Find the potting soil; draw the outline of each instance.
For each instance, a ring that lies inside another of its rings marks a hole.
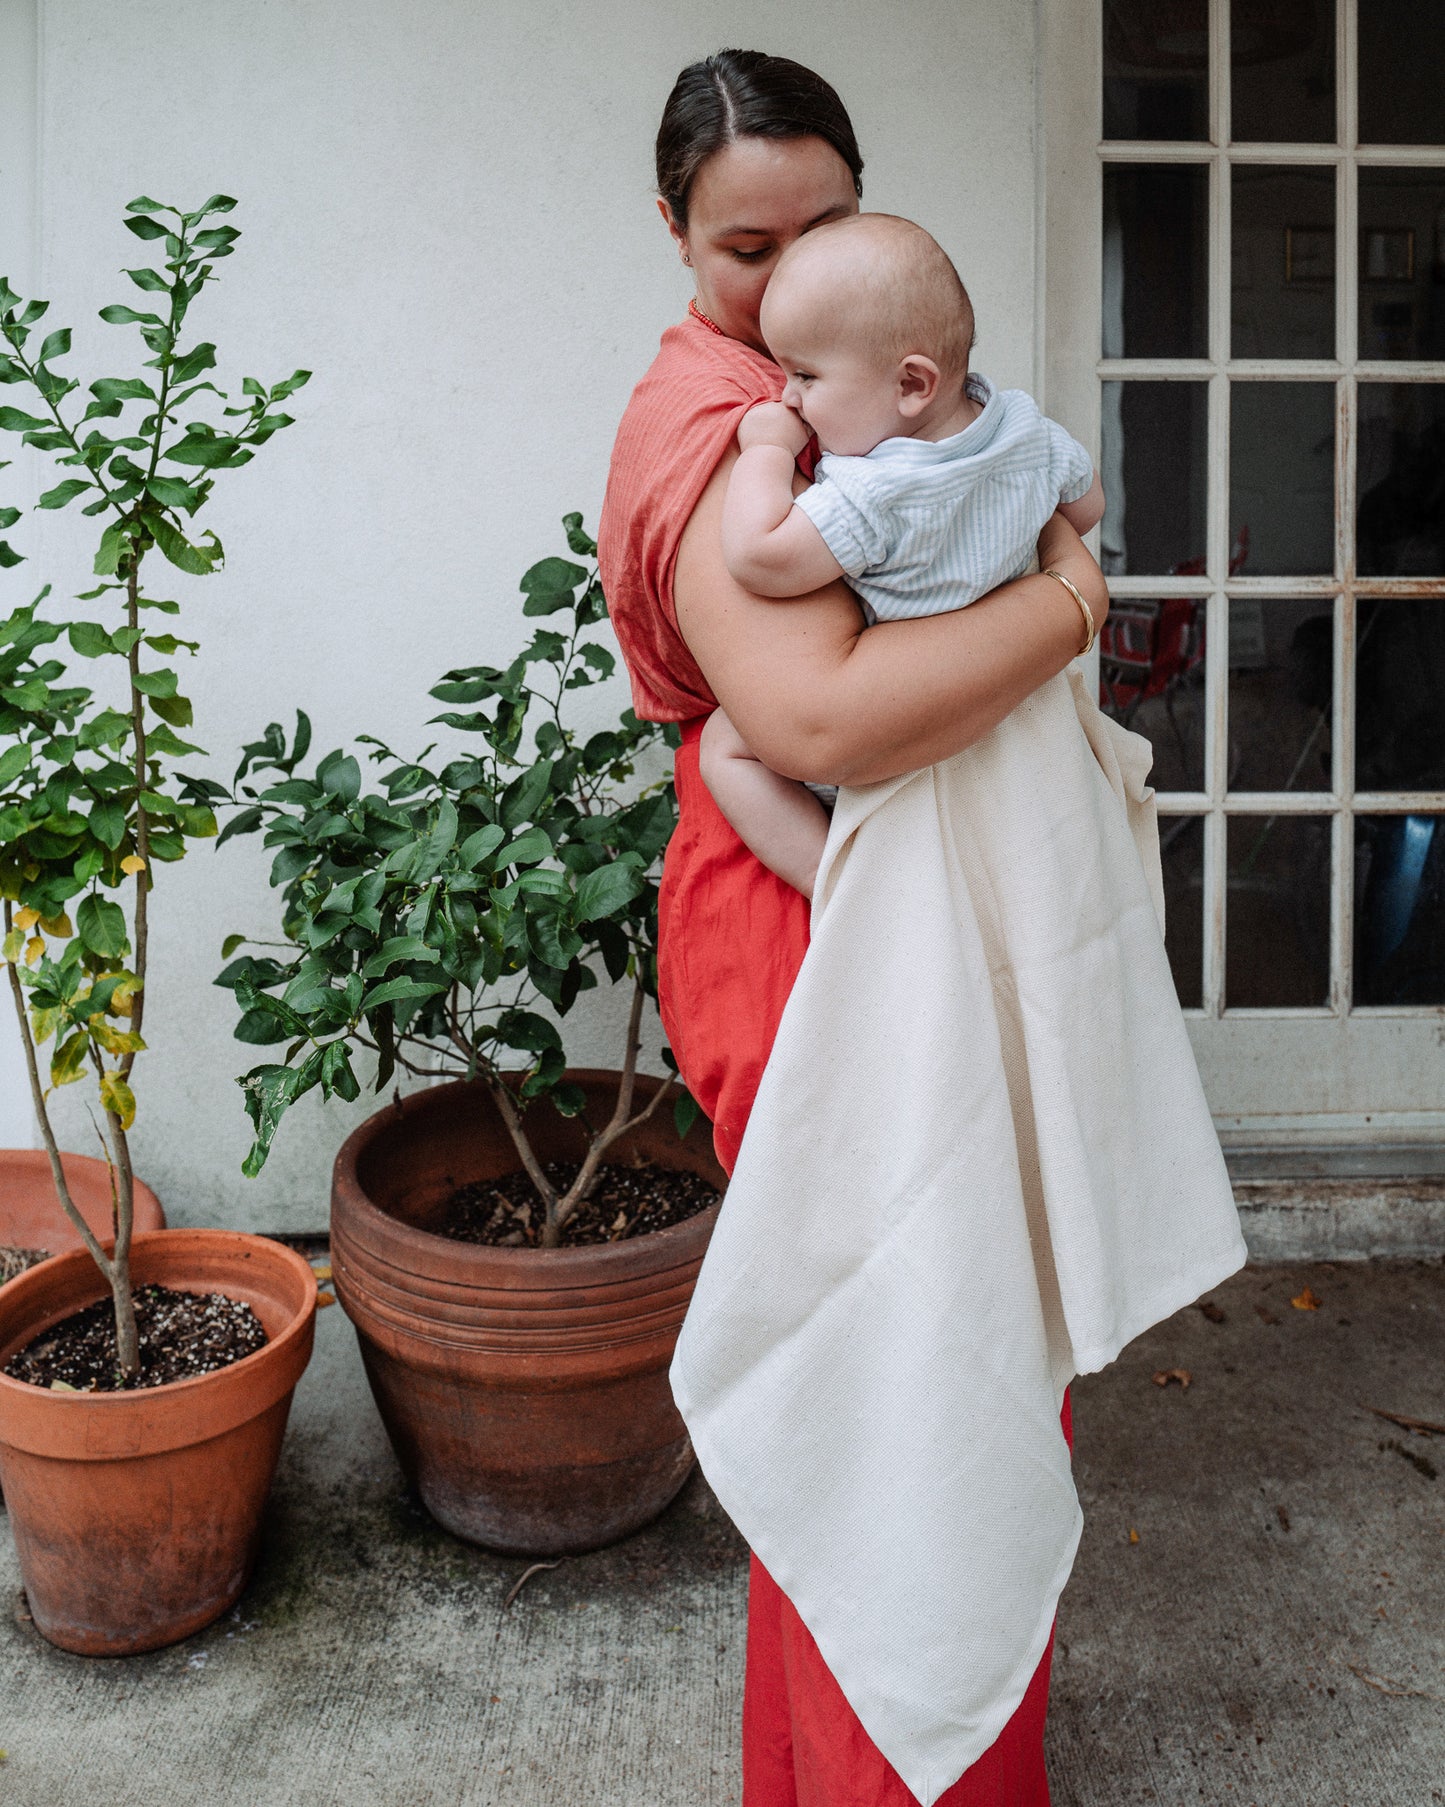
[[[149,1283],[134,1293],[141,1372],[132,1387],[151,1388],[217,1371],[266,1345],[266,1332],[249,1304],[220,1293],[198,1294]],[[122,1390],[117,1368],[115,1327],[112,1300],[108,1297],[54,1324],[11,1358],[4,1371],[11,1378],[45,1388],[86,1392]]]
[[[603,1163],[592,1191],[562,1228],[561,1246],[582,1246],[624,1240],[679,1224],[718,1201],[718,1189],[701,1175],[655,1164]],[[543,1203],[527,1173],[519,1171],[495,1180],[471,1182],[457,1189],[448,1201],[437,1232],[456,1240],[498,1246],[538,1246],[544,1221]],[[561,1195],[577,1179],[580,1162],[551,1162],[542,1171]]]

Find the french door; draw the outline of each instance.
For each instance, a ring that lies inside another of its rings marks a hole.
[[[1095,435],[1108,502],[1099,548],[1115,603],[1100,662],[1101,701],[1155,744],[1173,971],[1220,1128],[1233,1141],[1416,1140],[1445,1130],[1445,6],[1398,0],[1097,0],[1046,23],[1041,115],[1047,277],[1042,357],[1049,410]]]

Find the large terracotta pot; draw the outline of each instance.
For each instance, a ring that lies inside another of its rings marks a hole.
[[[84,1245],[57,1200],[48,1156],[43,1150],[0,1149],[0,1246],[47,1250],[56,1255]],[[113,1237],[110,1173],[106,1163],[97,1157],[66,1153],[61,1158],[72,1199],[90,1227],[105,1242]],[[167,1220],[158,1197],[138,1179],[134,1185],[134,1223],[137,1233],[164,1229]]]
[[[434,1232],[451,1191],[470,1180],[501,1177],[521,1164],[482,1083],[459,1082],[415,1094],[371,1117],[347,1140],[336,1160],[332,1199],[332,1260],[338,1297],[355,1325],[372,1390],[404,1471],[437,1521],[459,1536],[502,1552],[538,1555],[578,1553],[616,1541],[651,1520],[675,1496],[693,1466],[691,1446],[672,1399],[667,1370],[718,1209],[714,1206],[676,1227],[618,1243],[554,1250],[495,1248],[454,1241]],[[646,1159],[724,1181],[703,1119],[680,1141],[666,1105],[643,1129],[611,1151],[617,1160]],[[580,1157],[585,1144],[581,1128],[541,1105],[526,1119],[542,1160]],[[582,1070],[571,1075],[589,1093],[591,1121],[605,1121],[616,1095],[617,1074]],[[659,1082],[638,1081],[644,1100]]]
[[[57,1393],[0,1376],[0,1473],[31,1613],[41,1634],[60,1647],[86,1655],[129,1655],[171,1644],[209,1623],[234,1603],[249,1577],[294,1388],[311,1355],[316,1281],[303,1257],[265,1238],[230,1231],[182,1229],[138,1235],[131,1251],[134,1284],[157,1282],[183,1290],[225,1293],[250,1303],[269,1335],[266,1346],[223,1370],[158,1388],[100,1395]],[[88,1252],[58,1256],[22,1274],[0,1293],[0,1368],[37,1334],[106,1293]]]

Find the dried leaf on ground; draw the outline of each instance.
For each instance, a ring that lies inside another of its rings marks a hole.
[[[1171,1382],[1176,1382],[1186,1391],[1192,1383],[1192,1372],[1179,1367],[1155,1372],[1152,1378],[1155,1385],[1161,1388],[1168,1386]]]
[[[1387,1421],[1417,1434],[1429,1436],[1438,1435],[1445,1435],[1445,1422],[1417,1418],[1392,1412],[1376,1407],[1366,1407],[1369,1411]]]
[[[1256,1304],[1255,1308],[1257,1313],[1265,1324],[1278,1325],[1280,1321],[1278,1317],[1261,1304]]]
[[[1131,1545],[1136,1545],[1140,1543],[1140,1534],[1137,1529],[1130,1527],[1128,1534],[1128,1540]]]
[[[1206,1319],[1215,1324],[1225,1322],[1227,1314],[1214,1300],[1203,1300],[1198,1303],[1197,1308]]]
[[[1300,1294],[1291,1298],[1291,1306],[1298,1310],[1312,1311],[1320,1309],[1322,1302],[1307,1284]]]

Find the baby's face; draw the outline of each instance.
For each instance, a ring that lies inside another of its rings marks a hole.
[[[768,349],[787,379],[782,400],[800,414],[826,452],[849,456],[863,456],[885,439],[907,433],[908,427],[899,411],[898,369],[891,363],[885,365],[858,345],[830,306],[820,306],[798,285],[773,283],[763,298],[761,326]]]

